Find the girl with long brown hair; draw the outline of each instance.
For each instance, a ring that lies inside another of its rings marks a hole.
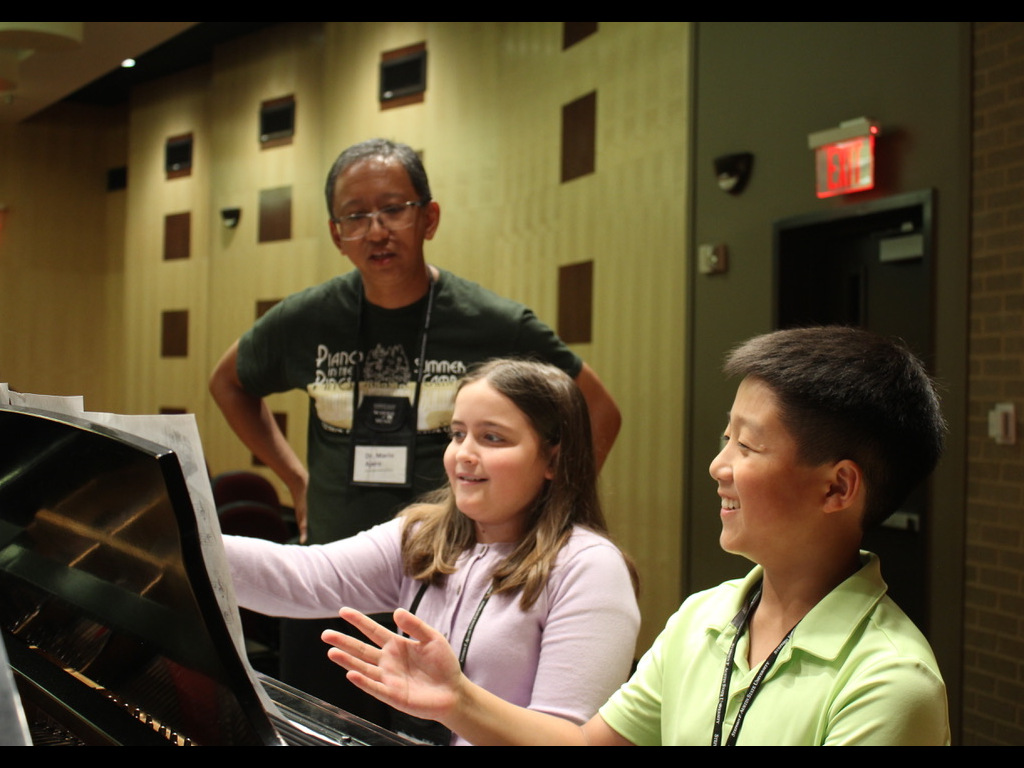
[[[462,380],[455,401],[451,441],[444,458],[448,484],[430,498],[403,511],[395,520],[348,539],[316,547],[288,547],[250,539],[225,538],[240,605],[274,615],[307,618],[334,616],[343,605],[371,613],[407,608],[438,628],[458,650],[463,671],[470,679],[505,700],[584,723],[628,675],[639,623],[632,566],[609,539],[596,489],[596,469],[585,401],[572,379],[553,366],[522,360],[493,360]],[[450,743],[464,743],[454,734]]]

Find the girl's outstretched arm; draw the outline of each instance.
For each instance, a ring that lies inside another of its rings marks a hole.
[[[439,721],[471,743],[482,745],[611,745],[628,743],[597,715],[581,727],[563,719],[510,704],[473,683],[462,673],[453,650],[441,634],[407,611],[400,609],[394,615],[397,627],[409,637],[391,632],[359,612],[345,608],[339,614],[376,644],[370,645],[335,631],[324,631],[322,638],[332,647],[328,653],[331,660],[348,670],[347,677],[353,684],[387,704],[415,716]]]

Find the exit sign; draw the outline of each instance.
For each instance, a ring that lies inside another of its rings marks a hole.
[[[826,198],[838,195],[869,190],[874,187],[875,179],[874,134],[823,145],[815,149],[816,161],[816,193],[818,198]]]

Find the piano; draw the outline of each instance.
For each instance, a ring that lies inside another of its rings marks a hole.
[[[138,437],[74,417],[12,406],[0,407],[0,627],[11,674],[0,673],[0,740],[18,744],[18,718],[4,713],[22,708],[32,744],[204,746],[208,745],[405,745],[413,742],[254,671],[229,627],[235,608],[205,562],[202,535],[178,459],[174,452]]]

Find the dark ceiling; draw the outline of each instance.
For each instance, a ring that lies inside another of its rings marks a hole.
[[[136,66],[132,68],[118,68],[68,96],[66,100],[75,102],[109,106],[127,101],[132,87],[209,62],[212,58],[214,48],[220,44],[282,22],[202,22],[138,57]]]

